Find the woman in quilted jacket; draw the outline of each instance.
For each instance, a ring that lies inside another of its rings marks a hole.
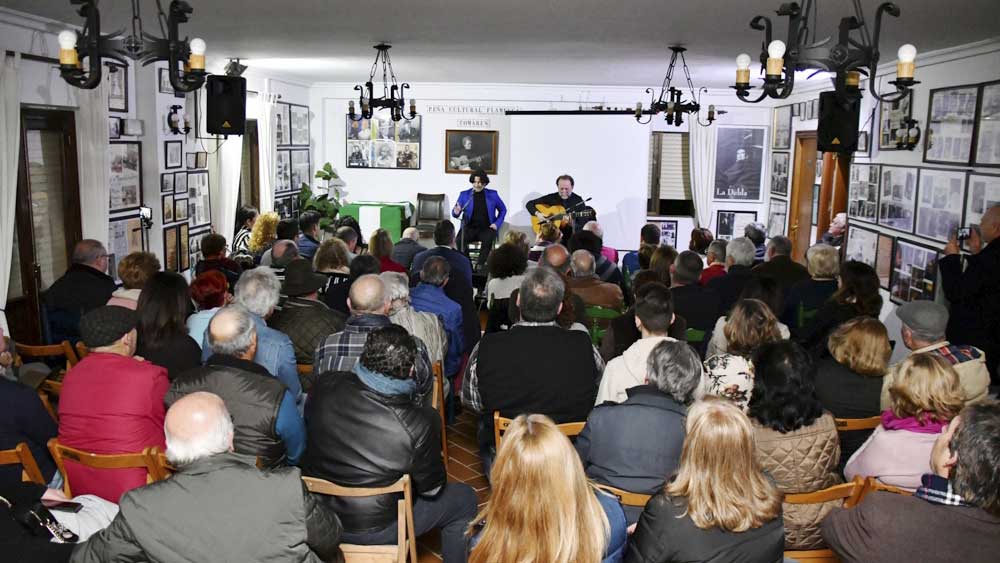
[[[841,455],[834,417],[822,408],[814,389],[815,368],[809,355],[803,347],[793,342],[784,341],[762,345],[754,354],[755,380],[748,413],[754,425],[757,456],[764,470],[768,472],[783,493],[811,493],[842,482],[836,470]],[[804,550],[821,548],[820,524],[823,518],[838,502],[816,505],[784,505],[785,549]]]

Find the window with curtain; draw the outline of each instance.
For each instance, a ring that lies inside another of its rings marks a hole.
[[[653,132],[650,144],[650,161],[647,209],[648,215],[693,215],[693,209],[691,179],[689,160],[689,138],[687,133]]]

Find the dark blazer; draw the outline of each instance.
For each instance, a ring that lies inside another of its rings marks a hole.
[[[47,448],[47,441],[58,436],[58,426],[43,406],[37,393],[28,386],[0,377],[0,450],[13,449],[21,442],[26,442],[45,479],[50,480],[54,475],[56,468]],[[20,483],[22,470],[20,465],[2,465],[0,469],[0,485]]]
[[[110,276],[89,266],[82,264],[72,264],[62,277],[55,281],[44,293],[43,300],[49,314],[52,341],[58,342],[64,339],[75,341],[79,339],[79,321],[83,314],[106,304],[116,289],[116,284]]]
[[[470,286],[472,285],[472,271],[471,262],[467,256],[452,248],[443,246],[435,246],[435,247],[425,250],[415,255],[409,269],[411,276],[418,276],[424,263],[428,258],[436,256],[445,258],[449,263],[451,267],[451,277],[464,277]]]
[[[985,352],[993,384],[1000,382],[998,374],[998,361],[1000,357],[1000,293],[997,289],[1000,285],[1000,239],[991,242],[977,254],[967,257],[967,266],[963,273],[961,257],[957,255],[945,256],[939,262],[943,292],[951,305],[951,309],[947,331],[948,340],[953,344],[963,344],[976,346]]]
[[[780,316],[780,320],[792,330],[800,328],[798,324],[798,310],[800,305],[807,310],[817,310],[838,290],[838,283],[835,279],[829,280],[817,280],[810,278],[794,284],[786,290],[784,300],[784,310]]]
[[[861,375],[852,371],[829,356],[818,362],[815,383],[816,394],[825,409],[831,412],[836,418],[866,418],[880,415],[880,396],[883,383],[883,377]],[[840,468],[842,469],[848,459],[867,439],[872,430],[860,431],[840,432],[841,456]]]
[[[775,280],[781,289],[785,290],[796,283],[804,281],[811,278],[806,267],[792,260],[789,256],[781,255],[775,255],[770,260],[755,266],[752,270],[754,275],[762,277],[769,277]]]
[[[392,260],[401,265],[409,270],[415,256],[427,249],[417,241],[407,238],[401,238],[393,247],[391,255]]]
[[[670,290],[672,295],[675,313],[685,318],[688,327],[709,332],[713,329],[718,319],[722,314],[721,300],[718,293],[712,289],[703,287],[696,284],[674,287]]]
[[[820,308],[812,322],[804,327],[800,327],[797,334],[793,334],[793,338],[809,351],[816,358],[822,358],[828,354],[827,341],[830,334],[843,323],[856,317],[863,316],[854,304],[846,303],[839,303],[831,298]]]
[[[737,301],[745,286],[752,276],[750,267],[739,265],[732,265],[725,275],[717,277],[709,281],[706,287],[717,292],[721,301],[720,305],[723,314],[727,313],[735,302]]]

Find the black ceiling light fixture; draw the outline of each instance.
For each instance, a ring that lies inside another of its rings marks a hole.
[[[787,42],[772,38],[771,19],[758,15],[750,21],[750,28],[765,32],[760,60],[765,76],[760,96],[751,99],[750,72],[751,57],[744,53],[737,56],[737,76],[734,88],[740,101],[756,103],[766,98],[785,99],[793,92],[795,71],[826,71],[834,74],[833,81],[838,101],[842,104],[852,103],[861,98],[860,75],[867,75],[869,90],[875,98],[885,102],[893,102],[905,96],[918,82],[913,79],[916,50],[912,44],[906,44],[899,48],[896,80],[889,82],[897,91],[882,95],[876,91],[874,78],[880,58],[879,41],[883,14],[899,17],[900,9],[891,2],[881,3],[875,13],[874,34],[870,34],[864,19],[860,0],[853,0],[854,15],[841,18],[836,43],[832,44],[830,36],[817,41],[818,0],[806,0],[801,4],[794,2],[781,4],[776,14],[789,19]],[[854,31],[858,31],[857,38],[850,36]]]
[[[648,124],[656,114],[665,113],[665,120],[668,124],[679,126],[683,123],[683,116],[690,113],[694,115],[700,125],[709,126],[715,121],[717,112],[714,105],[708,106],[707,122],[702,122],[700,116],[700,94],[708,90],[703,87],[696,94],[684,54],[686,48],[679,46],[669,46],[672,53],[668,69],[657,98],[652,97],[654,92],[653,88],[647,88],[645,92],[651,96],[649,109],[644,112],[641,101],[636,103],[635,118],[641,124]],[[683,100],[683,92],[671,85],[672,77],[678,57],[680,58],[689,90],[691,99],[687,101]],[[643,112],[650,116],[648,120],[642,121]],[[727,112],[718,111],[719,116]]]
[[[353,100],[349,102],[349,117],[353,120],[370,119],[376,109],[389,108],[392,121],[411,120],[417,116],[415,100],[410,98],[408,115],[403,111],[407,104],[404,91],[410,88],[408,83],[398,83],[389,56],[390,44],[381,43],[373,47],[377,50],[376,58],[372,66],[368,81],[363,85],[356,85],[353,89],[359,92],[360,115],[356,113],[356,108]],[[382,96],[374,97],[374,81],[379,68],[380,61],[382,74]]]
[[[85,18],[83,31],[63,30],[58,37],[60,48],[60,74],[67,83],[82,89],[94,89],[100,84],[102,76],[102,58],[109,58],[126,65],[129,59],[140,62],[144,65],[163,60],[168,61],[170,83],[174,90],[180,92],[191,92],[201,87],[205,80],[205,42],[199,38],[188,40],[179,38],[179,24],[188,22],[188,16],[194,11],[185,0],[172,0],[169,6],[169,15],[163,12],[160,0],[156,0],[159,27],[165,38],[160,38],[143,31],[139,5],[140,0],[131,0],[131,33],[126,36],[123,30],[107,35],[101,35],[100,16],[96,0],[70,0],[71,5],[80,6],[79,15]],[[83,59],[87,59],[86,71],[83,64]]]

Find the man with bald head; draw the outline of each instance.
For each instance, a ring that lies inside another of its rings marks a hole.
[[[419,233],[415,227],[407,227],[402,233],[400,240],[394,245],[391,255],[392,260],[409,270],[412,264],[414,257],[425,249],[418,241]]]
[[[623,307],[623,294],[621,289],[618,285],[604,282],[596,275],[596,261],[593,255],[587,250],[581,249],[572,253],[570,262],[573,275],[566,280],[566,289],[574,294],[579,296],[587,306],[596,306],[619,310]]]
[[[295,397],[281,381],[271,376],[267,369],[253,361],[258,343],[256,324],[250,312],[240,305],[230,305],[219,310],[211,320],[206,334],[211,354],[205,364],[182,373],[174,380],[164,400],[168,406],[190,393],[204,391],[214,393],[223,399],[231,411],[235,426],[235,450],[239,453],[260,458],[263,467],[273,467],[285,464],[296,465],[305,448],[305,428],[296,406]]]
[[[116,285],[112,277],[107,274],[110,258],[103,244],[99,241],[91,239],[84,239],[75,244],[71,259],[72,263],[65,273],[46,290],[43,297],[44,304],[47,309],[53,342],[58,342],[66,339],[72,342],[79,340],[79,323],[82,315],[107,303],[116,289]]]
[[[945,256],[939,262],[943,291],[951,306],[949,321],[947,327],[947,337],[951,344],[971,345],[983,350],[993,385],[1000,384],[998,365],[1000,361],[1000,280],[1000,205],[994,205],[982,216],[978,229],[973,225],[970,238],[965,242],[971,254],[965,258],[966,264],[964,268],[959,242],[954,233],[944,249]]]
[[[313,365],[313,374],[315,378],[321,378],[329,372],[343,372],[352,370],[360,357],[369,334],[376,330],[393,324],[388,316],[389,304],[388,296],[383,282],[377,274],[367,274],[359,277],[351,285],[347,302],[351,314],[347,320],[343,331],[331,334],[316,349]],[[419,353],[415,365],[415,377],[421,396],[429,395],[433,381],[430,362],[426,346],[418,340]]]
[[[561,275],[565,275],[569,273],[570,269],[570,254],[566,247],[561,244],[555,244],[548,246],[543,252],[539,264],[540,265],[549,267]]]
[[[337,515],[304,489],[299,469],[293,467],[262,471],[255,467],[253,459],[233,453],[234,435],[239,433],[222,398],[209,392],[195,392],[178,399],[167,412],[164,426],[167,446],[166,457],[178,469],[171,478],[131,491],[122,498],[117,516],[110,526],[76,547],[71,560],[80,563],[115,561],[183,562],[192,561],[284,561],[300,563],[317,563],[337,560],[342,527]]]

